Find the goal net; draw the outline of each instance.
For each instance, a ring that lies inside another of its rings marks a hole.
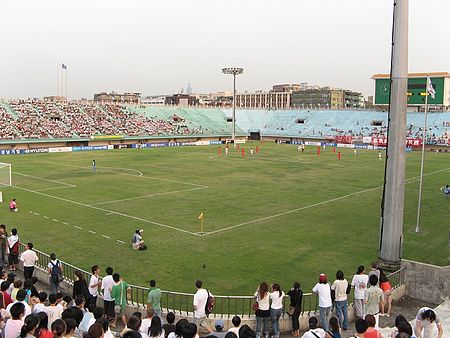
[[[11,164],[5,163],[0,162],[0,187],[3,186],[10,186],[12,185],[11,170]]]

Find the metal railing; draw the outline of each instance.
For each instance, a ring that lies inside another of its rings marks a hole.
[[[254,315],[252,308],[254,300],[254,296],[228,296],[214,295],[216,301],[213,316],[217,318],[230,318],[235,315],[244,316],[250,316]],[[166,311],[171,311],[179,315],[192,315],[193,309],[192,305],[194,294],[179,292],[161,290],[161,308]],[[127,304],[142,310],[146,308],[148,294],[149,288],[134,285],[130,285],[131,291],[131,296]],[[60,260],[62,266],[64,282],[73,286],[74,278],[74,272],[78,271],[82,272],[86,280],[90,280],[91,273]],[[304,293],[301,306],[301,314],[309,314],[318,312],[318,296],[312,293]],[[405,272],[406,268],[404,266],[398,270],[387,275],[393,290],[399,287],[405,282]],[[33,249],[37,253],[38,259],[36,266],[46,270],[50,261],[50,256],[43,252]],[[287,316],[287,311],[290,305],[288,296],[286,296],[283,303],[284,312],[283,316]],[[354,297],[353,288],[348,298],[349,304],[353,302]],[[25,245],[20,243],[20,251],[24,251]]]

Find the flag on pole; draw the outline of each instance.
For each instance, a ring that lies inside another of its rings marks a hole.
[[[68,70],[67,69],[67,65],[63,64],[61,65],[62,69]]]
[[[435,96],[435,92],[436,93],[431,82],[431,80],[428,76],[427,80],[427,84],[426,88],[427,94],[431,96],[434,100]]]
[[[200,220],[204,218],[204,216],[203,212],[198,216],[198,220],[199,218]]]

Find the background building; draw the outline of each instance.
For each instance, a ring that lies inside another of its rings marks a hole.
[[[408,73],[408,111],[419,111],[423,110],[425,102],[426,82],[426,78],[430,77],[434,88],[436,92],[434,100],[430,95],[428,98],[428,103],[430,106],[430,110],[437,109],[442,110],[440,109],[448,110],[450,103],[450,73],[446,72],[432,72],[428,73]],[[375,81],[374,105],[383,107],[385,108],[389,104],[390,82],[390,74],[374,74],[372,77]]]
[[[241,108],[248,108],[267,109],[271,110],[278,109],[286,109],[290,108],[291,104],[291,92],[261,92],[249,93],[242,93],[236,94],[236,107]]]
[[[344,109],[344,90],[340,89],[335,89],[328,87],[317,87],[315,88],[308,88],[301,90],[292,92],[291,101],[292,107],[299,108],[334,109]]]
[[[100,103],[123,104],[140,104],[140,93],[122,93],[124,94],[113,92],[109,93],[103,92],[99,93],[94,94],[94,102]]]
[[[195,95],[183,94],[173,94],[175,95],[165,97],[165,103],[166,105],[187,106],[193,106],[198,104],[198,100]]]

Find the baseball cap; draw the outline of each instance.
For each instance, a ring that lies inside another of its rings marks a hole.
[[[326,275],[322,273],[319,275],[319,282],[325,282],[327,279]]]

